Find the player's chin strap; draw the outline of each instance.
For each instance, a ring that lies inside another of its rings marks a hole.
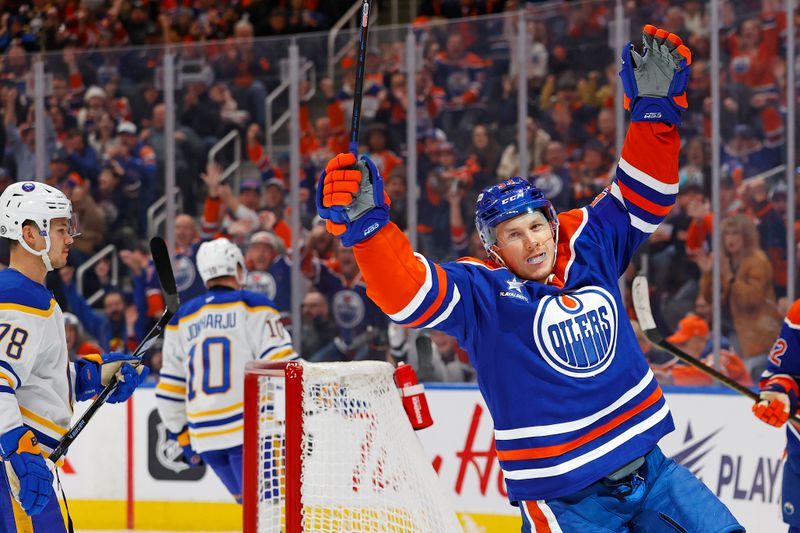
[[[38,255],[42,260],[46,268],[47,272],[54,271],[49,256],[49,252],[51,245],[50,237],[46,230],[43,230],[39,233],[45,238],[45,247],[42,251],[37,251],[33,249],[25,242],[24,237],[20,236],[18,241],[25,250],[34,255]]]

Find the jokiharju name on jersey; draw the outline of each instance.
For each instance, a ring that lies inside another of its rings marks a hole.
[[[472,258],[439,265],[412,251],[400,229],[390,223],[355,251],[372,296],[394,322],[411,327],[438,329],[453,335],[469,355],[478,376],[478,383],[494,421],[497,452],[511,501],[539,500],[569,495],[593,483],[653,449],[674,427],[665,399],[642,353],[627,317],[617,283],[637,249],[668,214],[678,192],[677,168],[679,140],[675,127],[663,124],[631,123],[614,180],[588,207],[561,213],[555,266],[547,284],[519,280],[506,267]]]
[[[203,331],[209,329],[213,329],[219,331],[227,330],[235,328],[237,324],[237,314],[234,312],[228,312],[224,313],[218,313],[203,315],[197,321],[190,323],[187,327],[187,341],[191,341],[200,336]]]

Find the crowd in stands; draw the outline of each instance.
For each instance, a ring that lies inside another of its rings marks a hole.
[[[71,199],[83,225],[68,266],[48,281],[69,318],[76,354],[94,341],[104,350],[131,347],[161,310],[162,301],[147,253],[147,207],[164,194],[166,106],[159,72],[165,43],[178,43],[176,99],[176,174],[181,195],[176,227],[176,275],[183,301],[204,291],[192,259],[201,241],[225,234],[244,249],[248,270],[247,288],[268,294],[289,323],[292,297],[302,299],[301,355],[312,361],[380,359],[417,361],[418,336],[430,338],[435,364],[426,367],[427,378],[464,382],[475,379],[466,354],[447,335],[394,328],[368,297],[352,252],[328,234],[314,212],[315,181],[328,158],[346,150],[355,74],[354,49],[335,65],[335,78],[327,77],[325,34],[304,37],[300,52],[319,76],[301,82],[301,205],[288,206],[288,155],[284,148],[267,153],[265,97],[285,79],[286,42],[253,38],[327,29],[348,4],[310,0],[213,2],[118,0],[111,2],[59,2],[7,9],[0,24],[0,106],[3,116],[0,186],[35,177],[35,127],[30,52],[44,49],[45,70],[51,77],[45,104],[46,182],[61,188]],[[481,188],[512,175],[523,175],[545,192],[559,210],[584,207],[611,182],[617,158],[616,133],[617,51],[608,48],[612,2],[526,2],[527,168],[521,168],[517,137],[517,1],[429,0],[420,3],[414,26],[422,62],[414,76],[417,100],[409,102],[401,36],[374,29],[369,40],[359,150],[373,158],[386,180],[393,221],[407,230],[406,116],[417,114],[418,251],[438,261],[485,255],[472,223],[475,200]],[[788,199],[782,178],[763,175],[783,163],[786,90],[784,36],[789,23],[778,0],[724,1],[721,81],[723,248],[721,252],[724,370],[746,384],[760,374],[786,308],[786,211]],[[688,111],[683,114],[679,201],[645,249],[658,323],[689,353],[708,359],[712,268],[711,231],[711,67],[707,3],[684,0],[672,2],[623,3],[633,29],[652,22],[681,36],[694,51]],[[224,179],[223,168],[233,159],[230,153],[208,162],[209,149],[231,130],[241,133],[243,167],[241,180]],[[706,380],[652,349],[642,336],[641,343],[662,381],[678,384],[706,384]],[[95,263],[78,292],[74,269],[110,243],[116,247],[121,279],[114,279],[110,256]],[[305,283],[301,295],[291,295],[290,261],[300,261]],[[300,211],[303,234],[294,235],[287,221],[290,208]],[[158,370],[158,354],[149,363]]]

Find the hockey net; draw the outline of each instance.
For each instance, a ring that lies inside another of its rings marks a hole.
[[[446,533],[463,531],[443,489],[408,420],[393,380],[393,367],[387,363],[366,361],[353,363],[248,363],[245,380],[244,533],[316,532],[387,533]]]

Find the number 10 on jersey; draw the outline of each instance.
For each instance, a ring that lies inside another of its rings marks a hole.
[[[229,338],[224,336],[217,336],[204,339],[200,346],[201,355],[200,366],[200,374],[202,378],[202,390],[205,395],[221,394],[226,392],[230,389],[231,381],[231,342]],[[189,352],[188,363],[189,369],[188,392],[188,401],[193,400],[196,395],[195,384],[196,357],[198,344],[193,344]]]

